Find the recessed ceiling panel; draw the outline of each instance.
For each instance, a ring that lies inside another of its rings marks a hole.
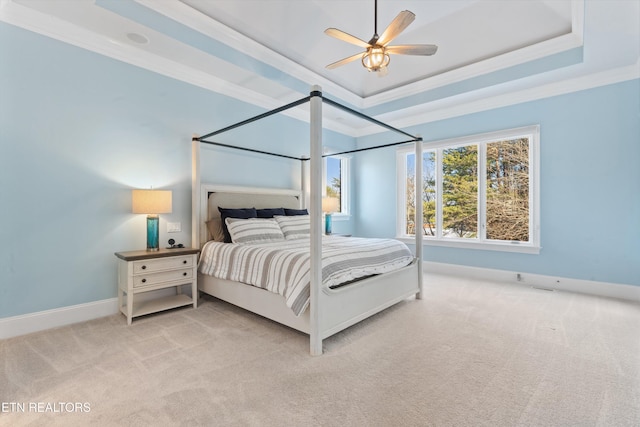
[[[409,10],[416,14],[415,21],[390,44],[437,44],[439,48],[437,54],[428,57],[418,56],[392,55],[387,75],[380,78],[378,73],[369,73],[358,60],[332,70],[326,70],[325,65],[362,51],[360,47],[326,36],[324,30],[330,27],[337,28],[368,42],[374,33],[374,2],[359,0],[346,1],[230,0],[182,0],[188,5],[255,41],[336,83],[361,97],[370,96],[474,63],[570,33],[572,29],[571,3],[567,1],[504,1],[500,0],[464,1],[378,1],[378,34],[382,33],[385,27],[403,10]]]

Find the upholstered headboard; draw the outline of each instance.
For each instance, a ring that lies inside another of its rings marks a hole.
[[[221,219],[218,207],[227,208],[249,208],[254,207],[258,209],[271,208],[280,208],[299,209],[303,207],[302,192],[298,190],[251,187],[218,186],[204,183],[201,187],[199,227],[200,247],[209,240],[214,239],[219,240],[220,236],[214,236],[210,233],[209,228],[216,230],[221,226]],[[206,226],[210,220],[210,227]]]

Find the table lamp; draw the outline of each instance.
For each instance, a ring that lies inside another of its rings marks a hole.
[[[159,218],[158,214],[168,213],[172,213],[172,192],[167,190],[132,190],[132,212],[138,214],[147,214],[147,251],[155,251],[159,250]]]
[[[332,232],[332,213],[338,211],[339,207],[339,199],[334,197],[322,197],[322,210],[325,215],[325,234],[329,236]]]

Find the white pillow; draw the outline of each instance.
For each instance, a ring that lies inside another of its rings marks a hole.
[[[225,221],[233,243],[258,243],[282,241],[285,240],[282,230],[275,219],[255,218],[244,219],[230,218],[226,218]]]
[[[294,239],[307,238],[310,236],[310,222],[309,215],[295,215],[293,216],[275,216],[276,219],[284,235],[285,239],[290,240]]]

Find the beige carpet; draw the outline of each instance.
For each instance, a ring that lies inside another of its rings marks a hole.
[[[198,309],[181,309],[136,320],[129,328],[122,314],[0,342],[0,425],[67,426],[79,425],[150,426],[174,425],[249,426],[640,426],[640,305],[627,302],[525,287],[426,275],[426,299],[406,301],[325,341],[325,355],[309,357],[306,336],[221,302],[205,298]]]

